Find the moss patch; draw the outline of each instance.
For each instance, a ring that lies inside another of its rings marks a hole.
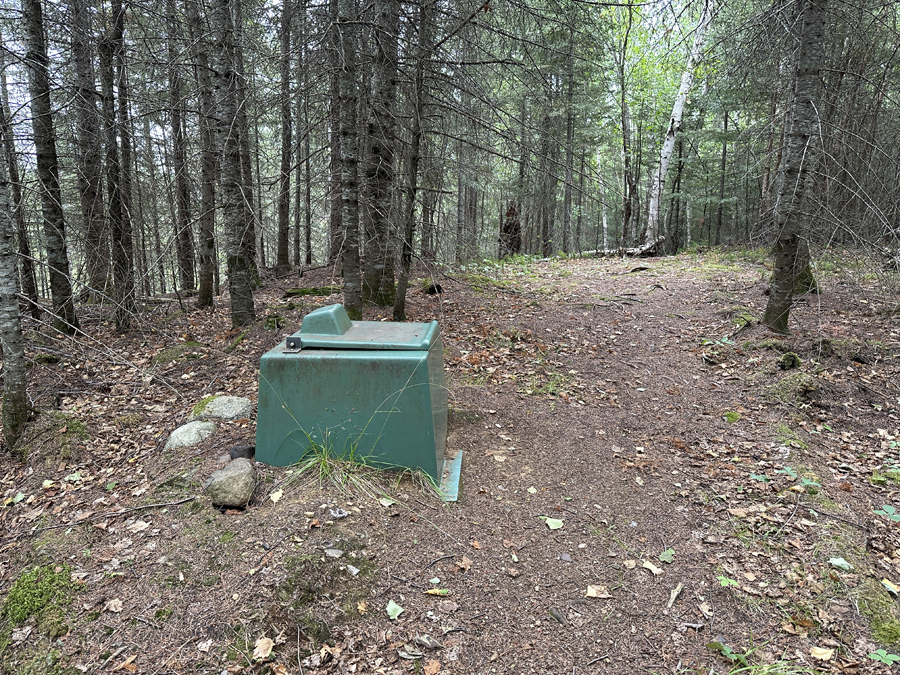
[[[72,569],[68,566],[44,565],[22,573],[13,584],[8,593],[2,609],[2,616],[16,626],[21,625],[32,616],[37,617],[42,623],[63,607],[71,604],[76,587],[71,580]]]
[[[208,406],[217,396],[212,395],[204,398],[196,404],[192,409],[192,417],[200,417]]]
[[[797,354],[793,352],[788,352],[783,354],[778,361],[778,367],[783,370],[790,370],[795,368],[799,368],[802,364],[801,360]]]
[[[895,603],[875,579],[869,579],[861,586],[858,604],[860,611],[869,621],[873,637],[878,643],[888,646],[900,644],[900,612]]]
[[[801,403],[811,401],[818,393],[818,385],[815,378],[805,372],[798,372],[786,376],[767,389],[767,398],[785,403]]]
[[[154,363],[164,363],[178,360],[182,358],[197,358],[197,355],[188,354],[189,352],[203,346],[199,343],[194,341],[187,341],[161,351],[153,357]]]

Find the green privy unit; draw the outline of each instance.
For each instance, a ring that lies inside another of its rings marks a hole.
[[[351,322],[342,305],[332,305],[312,311],[303,319],[301,330],[261,357],[256,442],[256,460],[275,466],[284,466],[299,462],[314,444],[336,456],[354,458],[379,467],[421,469],[439,484],[455,469],[444,462],[447,425],[447,392],[444,375],[442,347],[438,323]],[[458,462],[455,474],[458,485]]]

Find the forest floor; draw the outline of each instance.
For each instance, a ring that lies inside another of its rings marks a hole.
[[[411,320],[441,322],[450,399],[448,453],[464,452],[459,501],[444,505],[422,481],[348,467],[330,473],[356,481],[343,487],[258,463],[259,486],[247,510],[219,511],[203,496],[202,482],[223,463],[232,444],[254,443],[254,419],[224,423],[214,437],[192,448],[164,451],[165,441],[200,399],[216,393],[256,398],[259,357],[298,327],[308,310],[341,301],[339,295],[285,299],[297,279],[268,280],[256,296],[258,319],[247,331],[231,331],[226,297],[215,311],[196,310],[190,299],[156,298],[132,334],[118,337],[100,308],[80,308],[88,336],[68,341],[32,325],[28,332],[31,395],[41,411],[18,449],[25,461],[3,452],[0,521],[0,591],[6,599],[0,619],[0,672],[22,674],[87,672],[272,674],[723,673],[889,673],[900,638],[900,312],[897,276],[848,271],[849,258],[820,265],[821,294],[797,298],[789,337],[759,327],[768,272],[758,253],[732,250],[636,261],[616,259],[524,260],[435,275],[444,293],[428,297],[420,280],[408,295]],[[320,269],[301,278],[301,287],[337,283]],[[365,319],[387,318],[389,311],[371,309]]]

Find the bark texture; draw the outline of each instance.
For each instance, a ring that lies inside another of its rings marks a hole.
[[[232,323],[236,327],[245,325],[256,319],[252,295],[253,269],[248,254],[249,247],[246,239],[252,236],[252,229],[247,221],[252,215],[246,204],[243,192],[241,139],[238,111],[238,86],[234,63],[234,38],[233,9],[230,0],[215,0],[215,35],[214,62],[219,143],[221,147],[221,199],[224,215],[224,226]]]
[[[23,338],[19,313],[16,274],[15,226],[12,217],[10,195],[10,186],[6,169],[7,163],[5,144],[0,147],[0,152],[4,155],[0,160],[0,343],[2,343],[3,369],[2,424],[7,448],[13,448],[28,418],[29,410],[26,387],[26,367]]]
[[[780,185],[773,218],[778,237],[774,248],[774,269],[768,301],[762,322],[775,332],[787,333],[789,315],[796,281],[807,269],[810,260],[806,254],[808,223],[804,213],[804,206],[808,189],[809,167],[816,150],[817,100],[819,96],[821,71],[824,63],[825,19],[828,5],[827,0],[799,0],[797,22],[800,27],[799,43],[792,80],[792,94],[781,165]]]
[[[47,50],[44,38],[44,26],[41,0],[23,0],[23,11],[27,45],[25,61],[28,69],[37,174],[41,203],[41,208],[54,317],[54,327],[61,332],[72,335],[80,328],[75,309],[71,282],[59,177],[59,171],[51,105]]]

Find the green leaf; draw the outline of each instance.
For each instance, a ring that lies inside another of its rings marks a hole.
[[[738,586],[738,582],[735,580],[721,575],[716,577],[722,587]]]
[[[551,530],[554,530],[562,528],[564,524],[564,521],[560,519],[554,519],[549,517],[545,519],[546,526]]]
[[[853,569],[853,565],[852,565],[842,558],[829,558],[828,563],[833,567],[835,567],[840,570],[845,570],[843,571],[848,572]]]
[[[795,479],[799,476],[798,475],[795,470],[790,467],[786,467],[781,468],[783,469],[776,470],[776,473],[781,473],[789,476]]]
[[[763,475],[759,475],[751,472],[750,477],[751,478],[758,481],[766,483],[770,482],[769,478]]]
[[[672,563],[674,560],[674,550],[671,548],[669,548],[664,551],[658,556],[660,561],[668,563]]]
[[[383,506],[385,507],[389,507],[396,503],[394,500],[384,497],[383,497],[379,499],[379,503]]]
[[[401,613],[405,611],[402,607],[397,604],[391,599],[386,606],[386,611],[388,615],[391,620],[396,620]]]
[[[21,492],[18,492],[12,499],[12,504],[17,504],[23,500],[24,498],[25,500],[25,494]]]
[[[831,558],[828,562],[834,567],[846,571],[851,571],[854,567],[847,561],[841,557],[837,557],[835,558]]]

